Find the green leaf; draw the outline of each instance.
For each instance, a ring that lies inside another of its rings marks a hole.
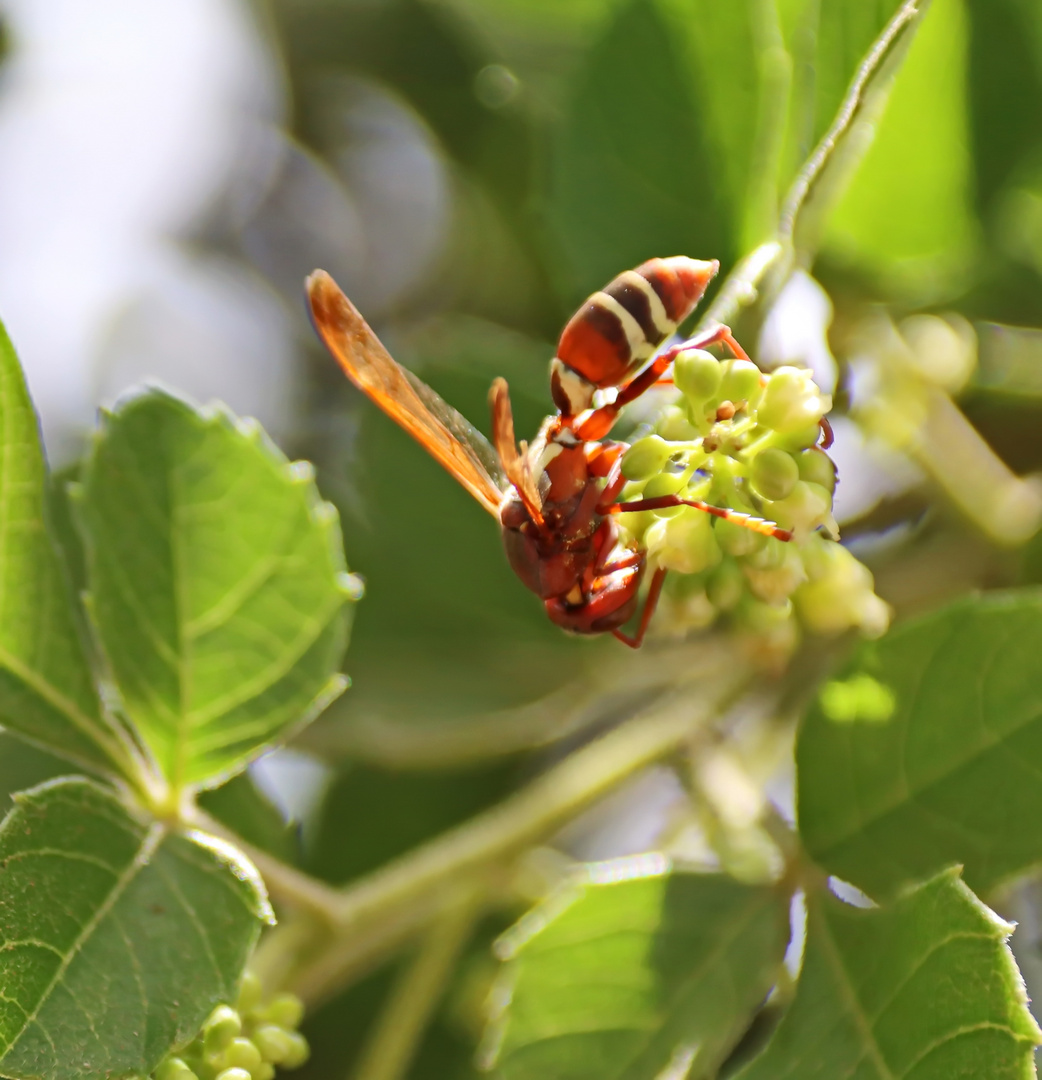
[[[81,516],[87,541],[92,616],[126,708],[175,791],[187,785],[213,784],[313,717],[344,687],[337,673],[345,647],[348,622],[344,608],[349,591],[336,512],[319,500],[309,467],[289,464],[255,425],[239,422],[220,409],[197,410],[164,392],[152,391],[130,400],[108,418],[84,471]]]
[[[641,870],[652,855],[600,865],[585,888],[577,887],[523,919],[499,944],[511,963],[503,996],[506,1010],[492,1029],[492,1053],[503,1080],[655,1079],[670,1067],[687,1078],[711,1076],[739,1039],[776,979],[788,936],[788,897],[778,888],[746,886],[720,875],[670,874],[650,866],[634,880],[618,880]]]
[[[14,349],[0,325],[0,587],[0,724],[40,745],[90,770],[129,772],[125,745],[103,714],[78,630],[70,591],[47,528],[45,510],[47,477],[36,417]]]
[[[964,863],[967,882],[979,892],[1042,859],[1042,837],[1036,825],[1042,817],[1042,665],[1042,593],[1034,589],[962,600],[939,612],[900,627],[879,641],[864,646],[811,710],[797,740],[799,828],[809,853],[828,870],[878,898],[904,882],[919,879],[950,863]],[[850,706],[837,712],[837,701]]]
[[[782,240],[793,241],[806,258],[818,250],[824,225],[861,162],[874,135],[876,124],[888,101],[895,75],[901,68],[931,0],[878,0],[830,0],[822,4],[785,0],[778,14],[793,63],[793,92],[786,143],[782,156],[783,175],[788,175],[796,162],[801,165],[782,205],[778,230]]]
[[[827,249],[846,260],[859,262],[874,270],[890,288],[917,288],[928,295],[957,283],[968,264],[975,238],[966,78],[967,25],[963,0],[933,0],[897,77],[885,111],[877,125],[873,141],[847,191],[832,214],[825,241]]]
[[[591,51],[560,130],[551,162],[545,211],[561,245],[562,290],[570,301],[601,286],[622,270],[653,256],[685,253],[704,258],[732,256],[736,239],[712,140],[701,120],[706,112],[689,71],[687,49],[655,0],[634,0],[624,6],[607,31]]]
[[[1027,1080],[1035,1075],[1032,1048],[1042,1040],[1042,1034],[1028,1012],[1023,982],[1005,942],[1013,928],[988,910],[950,870],[902,897],[891,909],[865,910],[844,905],[824,891],[809,898],[806,949],[796,997],[765,1052],[734,1080],[836,1080],[840,1077],[877,1080]]]
[[[190,1039],[216,1003],[234,999],[237,982],[264,921],[272,919],[260,878],[241,855],[208,837],[177,835],[161,824],[140,822],[112,793],[91,782],[76,778],[52,781],[16,796],[16,805],[0,827],[0,981],[0,1073],[9,1078],[85,1079],[146,1075],[171,1048]]]

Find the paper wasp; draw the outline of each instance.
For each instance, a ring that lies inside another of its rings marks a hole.
[[[552,622],[580,635],[608,632],[635,649],[641,644],[661,591],[665,570],[655,570],[636,632],[631,636],[620,629],[635,614],[647,560],[643,549],[622,547],[614,514],[688,505],[784,541],[792,534],[766,521],[673,494],[618,503],[625,481],[620,469],[625,443],[604,440],[622,408],[661,380],[678,351],[721,343],[737,358],[749,359],[726,326],[717,326],[655,356],[656,350],[695,308],[719,264],[678,256],[651,260],[616,277],[605,289],[593,294],[566,324],[550,369],[551,393],[558,413],[547,418],[533,442],[516,444],[507,383],[498,377],[491,386],[492,444],[423,382],[396,363],[349,300],[325,271],[314,271],[306,285],[312,319],[321,338],[353,383],[425,448],[499,523],[508,560],[523,583],[541,599]],[[612,402],[595,406],[596,390],[617,389]]]

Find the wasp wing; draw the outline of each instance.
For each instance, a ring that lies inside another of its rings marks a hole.
[[[306,287],[312,319],[320,337],[353,383],[415,439],[498,520],[503,493],[509,485],[493,448],[480,432],[429,387],[393,359],[349,299],[326,272],[317,270],[308,277]]]

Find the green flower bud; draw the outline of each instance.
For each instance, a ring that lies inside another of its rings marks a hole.
[[[196,1073],[179,1057],[169,1057],[159,1065],[154,1074],[155,1080],[198,1080]]]
[[[682,574],[694,574],[715,566],[723,556],[716,540],[709,515],[694,508],[683,507],[678,515],[669,520],[657,521],[645,534],[648,553],[655,565],[676,571]]]
[[[744,400],[753,407],[761,396],[761,372],[755,364],[746,360],[730,360],[723,365],[723,377],[719,390],[719,397],[735,402]]]
[[[823,525],[831,533],[839,532],[831,513],[833,497],[827,490],[819,485],[800,480],[785,499],[767,503],[763,513],[784,528],[793,530],[799,540]]]
[[[674,360],[674,383],[692,403],[699,405],[714,398],[721,385],[723,374],[720,362],[707,351],[699,349],[685,349]]]
[[[685,410],[679,406],[669,406],[663,413],[656,426],[658,433],[665,439],[672,441],[688,441],[697,438],[700,433],[692,423]]]
[[[213,1055],[222,1051],[241,1033],[242,1027],[241,1019],[238,1012],[228,1005],[221,1005],[214,1010],[206,1021],[202,1029],[204,1050],[207,1055]]]
[[[262,1054],[252,1040],[240,1036],[232,1041],[222,1053],[219,1067],[226,1069],[231,1068],[239,1068],[244,1069],[252,1075],[263,1062]]]
[[[262,987],[260,979],[252,972],[247,971],[243,976],[240,986],[237,1003],[237,1007],[240,1013],[244,1014],[250,1012],[260,1004],[262,997]]]
[[[788,544],[773,537],[765,537],[762,545],[748,556],[745,561],[749,565],[757,569],[768,570],[779,569],[785,561]]]
[[[711,573],[706,584],[706,594],[710,602],[720,611],[728,611],[735,607],[741,599],[745,589],[744,577],[737,563],[732,559],[724,559]],[[718,541],[720,536],[714,528]]]
[[[304,1005],[300,998],[290,993],[283,993],[278,995],[262,1009],[258,1011],[259,1018],[263,1021],[271,1023],[288,1030],[296,1029],[300,1024],[304,1014]]]
[[[806,581],[808,576],[798,549],[793,544],[783,544],[784,550],[780,565],[775,567],[759,568],[747,563],[743,568],[750,592],[758,599],[774,606],[786,603],[799,586]]]
[[[621,470],[624,477],[631,481],[645,480],[660,472],[673,451],[666,441],[657,435],[650,435],[637,441],[624,452],[621,462]]]
[[[813,447],[802,451],[796,457],[800,479],[821,486],[830,493],[834,493],[837,479],[837,472],[835,464],[825,451],[817,447]]]
[[[720,547],[726,554],[736,557],[743,557],[751,555],[766,546],[769,538],[763,535],[724,519],[716,518],[713,523],[714,532]]]
[[[758,419],[761,424],[780,432],[804,432],[817,423],[831,406],[831,399],[820,392],[807,371],[798,368],[785,366],[777,369],[770,375],[758,408]]]
[[[736,611],[740,624],[757,633],[771,632],[790,621],[793,613],[793,603],[788,600],[776,605],[756,600],[747,596]]]
[[[297,1052],[294,1042],[294,1037],[299,1038],[296,1033],[284,1031],[281,1027],[273,1025],[262,1025],[256,1029],[253,1035],[253,1040],[264,1059],[272,1064],[281,1065],[287,1058]]]
[[[777,448],[767,448],[756,455],[750,469],[750,480],[757,493],[768,500],[780,500],[790,495],[800,477],[798,464],[791,455]]]
[[[799,428],[778,433],[777,440],[777,445],[786,450],[797,451],[814,446],[819,439],[821,431],[817,420]]]
[[[680,493],[685,486],[683,474],[665,473],[660,473],[651,477],[645,485],[641,497],[647,499]],[[674,517],[682,511],[685,507],[671,507],[652,511],[657,517],[664,518]]]
[[[876,637],[885,632],[889,623],[890,609],[874,592],[874,584],[871,572],[841,545],[823,541],[815,554],[812,578],[793,594],[797,612],[804,625],[817,633],[834,634],[856,626],[867,636]]]
[[[232,1067],[224,1070],[218,1073],[214,1080],[253,1080],[250,1073],[246,1070],[238,1067]]]
[[[284,1056],[280,1066],[287,1069],[294,1069],[303,1065],[308,1059],[310,1055],[310,1048],[306,1039],[297,1032],[287,1032],[290,1045],[289,1051]]]

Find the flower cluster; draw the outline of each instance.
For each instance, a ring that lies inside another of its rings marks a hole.
[[[765,375],[747,359],[719,360],[705,350],[687,349],[676,357],[673,380],[682,395],[659,416],[651,432],[636,440],[623,456],[622,469],[628,483],[619,501],[673,494],[733,511],[734,520],[721,519],[689,506],[619,515],[623,531],[647,549],[651,566],[672,570],[660,606],[659,624],[680,632],[708,625],[721,617],[786,651],[796,642],[799,625],[818,633],[834,633],[853,627],[872,637],[886,631],[888,608],[874,593],[871,573],[840,544],[831,505],[837,478],[834,464],[818,443],[823,418],[831,407],[831,398],[819,390],[808,371],[787,365]],[[742,526],[740,518],[761,518],[793,533],[791,543]]]
[[[295,995],[281,994],[263,1003],[260,981],[248,972],[244,977],[236,1006],[220,1005],[209,1016],[197,1037],[186,1047],[165,1059],[153,1073],[154,1080],[273,1080],[276,1066],[292,1070],[304,1064],[309,1054],[308,1043],[297,1030],[303,1014],[303,1005]]]

